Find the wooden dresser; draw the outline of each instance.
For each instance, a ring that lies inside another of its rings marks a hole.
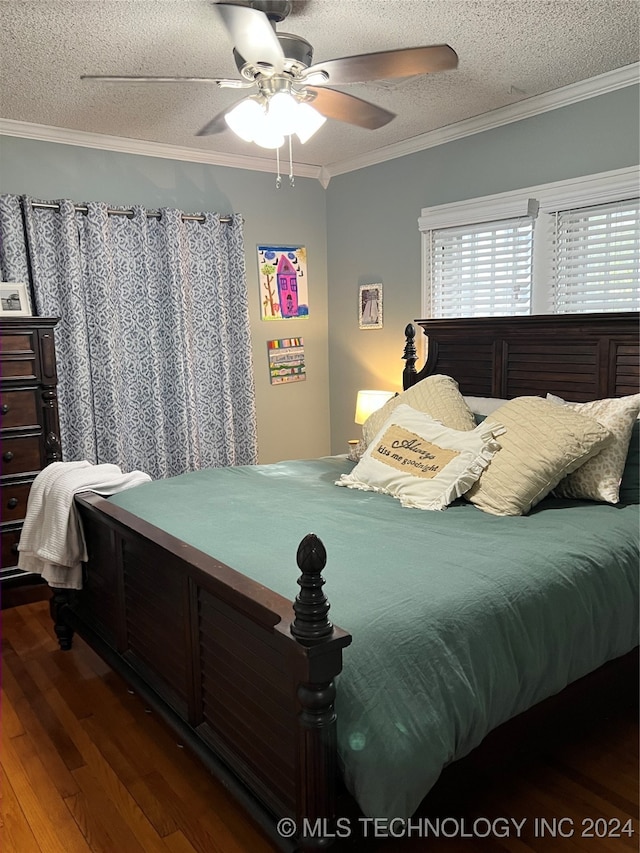
[[[54,328],[58,319],[34,317],[1,317],[0,322],[0,362],[1,366],[0,435],[1,444],[0,495],[1,516],[0,521],[2,544],[0,578],[3,595],[7,589],[40,579],[19,571],[16,567],[18,556],[17,547],[26,510],[28,495],[35,476],[49,463],[61,460],[60,436],[57,397],[57,378],[54,336]]]

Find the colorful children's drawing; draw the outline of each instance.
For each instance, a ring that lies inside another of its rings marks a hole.
[[[275,385],[306,380],[304,357],[304,347],[302,338],[291,338],[287,339],[267,340],[270,377],[271,384]]]
[[[276,320],[308,317],[307,254],[305,247],[279,246],[258,246],[258,257],[261,310],[261,319],[266,320]]]

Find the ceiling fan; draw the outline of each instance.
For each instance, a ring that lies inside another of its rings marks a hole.
[[[254,90],[252,94],[217,115],[198,131],[197,136],[216,134],[230,127],[241,138],[267,148],[278,148],[295,133],[304,144],[329,117],[371,130],[384,126],[395,117],[394,113],[374,104],[330,87],[377,80],[407,77],[457,68],[457,53],[447,44],[392,50],[340,58],[313,64],[313,49],[310,43],[298,35],[276,31],[276,26],[292,12],[292,0],[247,0],[243,3],[218,2],[214,6],[234,46],[233,53],[241,80],[203,77],[183,77],[82,75],[82,79],[121,82],[198,82],[214,84],[222,88]]]

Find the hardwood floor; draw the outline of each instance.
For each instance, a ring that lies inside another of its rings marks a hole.
[[[2,749],[2,853],[252,853],[272,853],[276,847],[188,751],[180,748],[170,731],[78,637],[71,652],[59,652],[45,602],[38,602],[3,610]],[[492,770],[478,779],[471,767],[437,787],[414,823],[413,838],[380,837],[373,842],[374,826],[367,826],[370,840],[351,839],[346,849],[382,853],[441,853],[505,853],[574,853],[578,851],[625,851],[638,849],[638,702],[619,704],[588,724],[575,725],[570,733],[531,754],[508,755],[496,751]],[[385,828],[387,833],[399,832],[395,826]]]

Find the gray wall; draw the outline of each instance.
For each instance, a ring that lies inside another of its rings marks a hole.
[[[77,201],[101,200],[117,205],[140,204],[149,208],[174,207],[187,211],[241,212],[245,219],[246,266],[250,301],[254,366],[256,385],[260,462],[269,462],[287,458],[312,458],[330,452],[328,388],[328,308],[325,191],[316,180],[297,178],[294,190],[286,183],[279,191],[275,189],[275,178],[272,174],[163,159],[3,136],[0,140],[0,191],[49,200],[68,198]],[[274,322],[261,322],[256,245],[268,243],[307,246],[310,314],[309,319]],[[288,336],[304,337],[307,381],[271,387],[269,383],[266,340]]]
[[[360,437],[360,428],[353,423],[356,393],[359,388],[401,389],[405,324],[421,315],[421,241],[417,223],[421,208],[639,164],[639,114],[638,87],[633,86],[365,169],[333,178],[327,190],[327,226],[329,289],[329,352],[332,453],[345,452],[347,439]],[[384,323],[383,330],[358,330],[357,295],[360,283],[383,283]]]
[[[421,313],[421,242],[417,222],[423,207],[634,165],[639,162],[638,87],[634,86],[401,158],[333,178],[325,191],[316,180],[297,178],[295,190],[274,188],[274,175],[6,137],[0,138],[0,190],[47,199],[102,200],[121,205],[174,206],[187,211],[239,212],[244,215],[259,428],[260,462],[344,452],[348,438],[359,437],[360,429],[353,422],[356,392],[361,387],[400,389],[404,326]],[[311,318],[270,324],[260,320],[256,245],[269,242],[307,245]],[[267,373],[266,341],[273,337],[303,336],[308,374],[307,381],[271,388]],[[384,330],[358,330],[357,297],[359,284],[381,282],[384,288]]]

